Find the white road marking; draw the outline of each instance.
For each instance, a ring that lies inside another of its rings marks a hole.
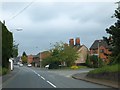
[[[39,74],[36,75],[41,76]]]
[[[45,80],[45,78],[41,76],[42,79]]]
[[[34,71],[35,75],[36,74],[38,73]]]
[[[46,79],[43,77],[35,71],[33,69],[33,72],[39,76],[44,80]],[[55,88],[57,87],[52,83],[49,81],[46,82],[48,83],[54,87]]]
[[[57,87],[49,81],[46,81],[55,88]]]

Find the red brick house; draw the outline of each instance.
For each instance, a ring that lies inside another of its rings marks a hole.
[[[91,47],[90,48],[90,55],[96,55],[100,57],[101,59],[107,63],[109,62],[108,56],[112,53],[109,51],[109,49],[110,47],[105,40],[95,40]]]
[[[38,55],[33,55],[33,65],[36,67],[40,67],[41,61],[43,60],[50,55],[49,51],[44,51],[37,54]]]
[[[27,63],[30,64],[33,62],[33,55],[28,55],[27,59]]]

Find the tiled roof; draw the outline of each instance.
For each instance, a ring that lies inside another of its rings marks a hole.
[[[104,40],[95,40],[91,47],[89,48],[92,49],[97,49],[98,48],[98,44],[99,42],[99,46],[104,46],[105,48],[109,48],[109,47],[106,41]]]

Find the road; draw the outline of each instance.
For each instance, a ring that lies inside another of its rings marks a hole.
[[[105,86],[104,86],[87,82],[81,80],[77,80],[70,77],[71,74],[78,72],[87,72],[88,70],[71,71],[67,70],[69,71],[63,70],[60,71],[56,70],[49,70],[37,68],[29,67],[24,67],[26,66],[20,67],[16,66],[15,69],[16,70],[17,70],[16,74],[12,76],[12,77],[7,80],[3,82],[2,87],[5,88],[110,88]]]

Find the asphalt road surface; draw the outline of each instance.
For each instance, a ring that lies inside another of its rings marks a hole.
[[[37,68],[29,67],[24,67],[26,66],[21,67],[15,66],[15,67],[14,71],[17,71],[15,72],[11,72],[16,74],[14,75],[8,79],[6,80],[3,78],[4,81],[2,85],[2,88],[110,88],[105,86],[104,86],[88,82],[80,80],[77,80],[70,77],[71,73],[72,74],[77,72],[72,71],[68,71],[64,70],[63,71],[53,70],[49,70]],[[79,72],[86,72],[86,70],[82,70],[80,71],[76,71]],[[5,78],[7,78],[6,76]]]

